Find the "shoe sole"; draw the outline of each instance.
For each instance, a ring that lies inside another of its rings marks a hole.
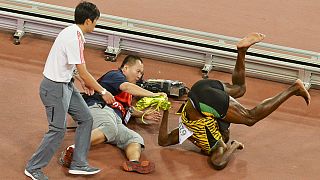
[[[24,172],[25,175],[29,177],[33,180],[38,180],[35,178],[25,169]]]
[[[70,174],[79,175],[91,175],[99,173],[101,170],[94,171],[90,172],[79,170],[70,170],[68,171]]]
[[[68,164],[64,161],[65,151],[63,151],[60,156],[58,160],[58,162],[61,166],[69,168],[70,167],[70,163]]]
[[[73,148],[71,149],[68,148],[66,149],[63,151],[62,151],[60,156],[58,160],[58,163],[63,166],[69,168],[70,168],[72,158],[73,154]],[[68,161],[65,161],[66,160]]]
[[[139,163],[133,163],[135,162],[126,161],[128,162],[124,162],[122,167],[123,167],[124,170],[130,172],[137,172],[141,174],[148,174],[154,171],[155,169],[155,164],[152,162],[147,161],[143,161],[138,164]]]

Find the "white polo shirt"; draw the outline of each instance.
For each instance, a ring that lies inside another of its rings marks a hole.
[[[49,79],[56,82],[70,82],[73,72],[76,67],[75,64],[81,64],[85,63],[83,53],[85,40],[82,32],[80,28],[75,24],[62,30],[57,37],[51,49],[46,62],[43,73],[44,76]]]

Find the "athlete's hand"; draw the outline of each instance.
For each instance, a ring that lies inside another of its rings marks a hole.
[[[115,102],[114,96],[108,91],[107,90],[106,94],[102,95],[102,97],[107,104],[111,104]]]

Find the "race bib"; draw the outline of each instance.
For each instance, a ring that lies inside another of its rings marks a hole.
[[[131,116],[131,112],[128,110],[124,119],[125,124],[127,124],[129,121]]]
[[[193,134],[193,132],[188,129],[182,122],[181,117],[179,119],[179,144],[181,144]]]

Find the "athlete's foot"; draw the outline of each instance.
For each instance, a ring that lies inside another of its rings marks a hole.
[[[265,38],[265,35],[260,33],[252,33],[248,35],[241,40],[237,43],[237,49],[240,50],[246,50],[251,46],[256,43],[260,42],[261,41]]]
[[[231,145],[236,145],[238,150],[240,150],[244,149],[244,145],[242,143],[235,140],[234,139],[231,143]]]
[[[308,106],[310,104],[311,98],[310,94],[309,93],[305,87],[303,83],[300,79],[297,79],[294,85],[298,88],[298,91],[296,95],[298,96],[302,96],[305,100]]]

